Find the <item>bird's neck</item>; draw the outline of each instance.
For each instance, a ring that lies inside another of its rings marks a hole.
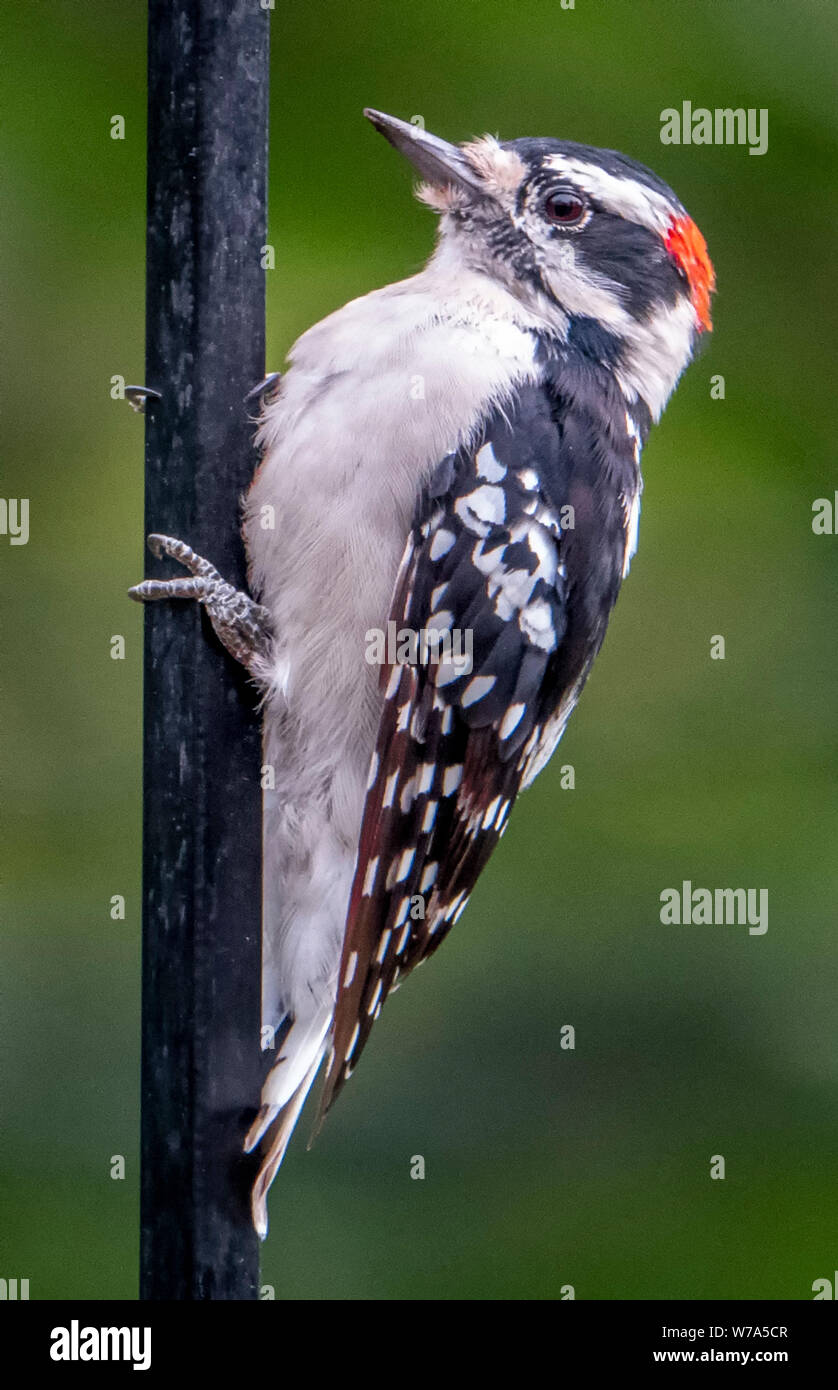
[[[534,286],[513,279],[505,281],[494,264],[482,264],[476,255],[464,252],[462,245],[452,238],[442,236],[433,255],[425,268],[415,280],[433,298],[454,310],[476,311],[480,314],[506,320],[518,328],[542,334],[567,336],[568,316],[562,308]]]
[[[431,260],[412,283],[426,293],[445,316],[479,324],[481,319],[504,320],[543,339],[566,344],[569,353],[601,364],[614,375],[628,403],[640,400],[653,420],[657,420],[692,355],[696,336],[694,311],[687,295],[673,305],[655,304],[644,318],[635,318],[621,310],[619,324],[567,311],[559,302],[528,281],[507,282],[497,274],[497,268],[471,259],[456,239],[443,235]]]

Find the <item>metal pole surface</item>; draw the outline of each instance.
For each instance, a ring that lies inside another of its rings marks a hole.
[[[249,1299],[258,1297],[258,1243],[247,1210],[252,1164],[240,1152],[244,1132],[258,1102],[260,1077],[261,849],[260,731],[245,673],[223,652],[198,604],[176,601],[148,605],[145,616],[141,1292],[142,1299]],[[246,582],[238,505],[255,465],[245,394],[264,374],[265,279],[260,252],[266,241],[269,16],[256,0],[149,0],[146,384],[162,393],[146,415],[146,529],[183,538],[240,588]],[[146,573],[154,578],[183,573],[172,560],[147,560]]]

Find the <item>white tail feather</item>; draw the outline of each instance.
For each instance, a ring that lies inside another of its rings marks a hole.
[[[282,1162],[291,1136],[326,1049],[325,1041],[320,1047],[312,1064],[294,1093],[284,1106],[264,1105],[249,1132],[245,1144],[246,1151],[251,1151],[275,1121],[276,1125],[253,1188],[251,1202],[253,1224],[260,1239],[264,1240],[268,1231],[267,1193]]]

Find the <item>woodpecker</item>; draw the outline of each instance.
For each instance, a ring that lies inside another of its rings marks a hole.
[[[250,596],[227,585],[211,564],[174,537],[150,536],[151,548],[183,563],[191,577],[142,583],[130,592],[136,599],[193,598],[204,604],[221,640],[247,668],[264,696],[264,761],[276,770],[264,800],[263,1018],[278,1052],[245,1148],[262,1147],[252,1202],[255,1229],[267,1233],[266,1197],[316,1073],[327,1058],[321,1120],[351,1074],[386,998],[445,939],[506,827],[512,806],[554,752],[594,661],[637,542],[641,449],[710,320],[714,274],[703,237],[671,189],[652,172],[620,153],[549,138],[483,139],[457,146],[387,114],[367,109],[368,120],[420,173],[418,197],[440,217],[437,248],[420,274],[357,298],[304,333],[289,354],[290,368],[262,392],[257,438],[261,461],[243,507]],[[370,633],[396,632],[437,634],[439,659],[385,656],[370,662]],[[467,634],[467,656],[442,639]]]

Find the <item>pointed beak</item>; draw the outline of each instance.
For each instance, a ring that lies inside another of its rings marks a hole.
[[[424,180],[437,186],[453,185],[466,191],[472,196],[485,196],[485,189],[480,178],[459,148],[434,136],[419,126],[408,123],[373,109],[366,108],[364,114],[381,134],[401,153],[408,159]]]

